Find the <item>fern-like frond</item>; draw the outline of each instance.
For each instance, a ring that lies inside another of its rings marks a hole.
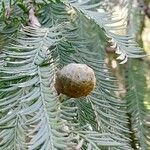
[[[0,144],[2,149],[6,149],[10,147],[14,149],[26,149],[27,147],[31,150],[38,148],[39,149],[64,149],[68,147],[72,147],[73,145],[72,141],[73,137],[68,137],[70,136],[61,129],[64,125],[64,121],[59,117],[60,111],[60,103],[57,97],[56,93],[54,89],[54,84],[56,65],[56,60],[52,58],[51,53],[52,49],[49,49],[51,46],[56,44],[59,40],[56,38],[60,33],[57,26],[56,27],[46,28],[40,28],[36,29],[28,27],[23,28],[20,35],[14,44],[8,45],[3,51],[4,56],[3,57],[4,65],[0,67],[0,71],[1,75],[0,80],[1,87],[0,90],[1,94],[0,101],[0,109],[3,114],[0,120],[1,133],[0,138],[1,139]]]
[[[132,131],[131,135],[133,143],[136,149],[137,148],[144,150],[148,149],[149,145],[146,144],[149,143],[147,138],[145,137],[150,134],[149,133],[149,132],[145,125],[145,120],[146,110],[144,106],[144,102],[147,84],[146,86],[146,78],[144,73],[145,71],[143,67],[144,64],[143,61],[139,60],[129,60],[129,63],[128,63],[125,71],[127,76],[127,79],[125,80],[127,85],[127,94],[126,96],[128,109],[130,120],[130,130]],[[134,1],[129,2],[131,3],[130,7],[129,12],[130,15],[128,19],[130,20],[130,24],[128,25],[127,32],[135,37],[135,38],[142,46],[142,41],[140,36],[137,36],[142,33],[143,25],[144,25],[142,20],[144,20],[144,16],[142,15],[138,6]],[[134,8],[133,6],[134,4]]]
[[[128,107],[128,111],[131,115],[131,130],[133,130],[133,134],[135,134],[135,142],[136,146],[141,148],[143,150],[147,150],[148,147],[147,142],[146,136],[148,132],[148,130],[145,125],[145,118],[146,110],[144,106],[144,96],[146,88],[146,84],[143,67],[142,68],[143,64],[141,61],[137,60],[138,61],[132,60],[129,61],[128,72],[128,76],[127,80],[128,90],[126,98]],[[138,78],[138,83],[137,81]]]
[[[143,53],[134,40],[130,35],[121,35],[117,33],[119,31],[117,30],[122,30],[126,28],[125,20],[124,22],[122,17],[121,19],[118,15],[114,16],[110,13],[106,12],[98,12],[97,8],[98,4],[90,4],[91,1],[89,0],[82,2],[81,2],[77,0],[71,0],[66,2],[74,8],[80,12],[84,13],[87,17],[93,19],[99,26],[105,30],[105,33],[110,40],[111,43],[113,43],[113,45],[112,47],[116,48],[116,53],[120,55],[120,56],[117,58],[121,60],[121,63],[125,63],[126,62],[128,57],[135,58],[141,57]],[[124,17],[124,14],[126,11],[124,8],[122,13]],[[124,7],[126,7],[126,2],[125,5]]]
[[[50,26],[60,23],[64,23],[70,20],[68,20],[69,18],[69,16],[66,10],[67,10],[67,7],[62,3],[53,3],[52,1],[52,3],[44,5],[44,7],[40,10],[39,15],[39,19],[42,25],[47,27]]]
[[[12,14],[7,18],[3,9],[7,8],[8,3],[2,7],[0,22],[0,34],[2,42],[0,46],[1,49],[0,54],[0,149],[31,150],[37,149],[44,150],[68,150],[77,149],[88,150],[92,149],[97,150],[132,150],[129,137],[130,132],[128,128],[129,120],[126,109],[127,105],[125,101],[120,100],[115,94],[118,89],[115,78],[111,74],[105,63],[105,56],[104,51],[107,39],[113,43],[112,47],[116,48],[116,53],[120,55],[118,59],[120,59],[122,63],[126,62],[128,57],[134,58],[141,57],[142,53],[137,45],[129,35],[122,35],[118,31],[126,29],[125,19],[126,15],[126,0],[123,4],[122,17],[116,16],[111,12],[100,12],[99,8],[103,7],[101,2],[99,3],[89,0],[84,1],[72,0],[62,2],[61,0],[36,0],[32,3],[20,0],[21,1],[12,1],[11,6]],[[96,86],[93,92],[86,97],[82,97],[78,99],[70,98],[61,94],[58,96],[54,88],[56,70],[71,62],[86,64],[94,70],[96,77]],[[144,148],[146,148],[144,141],[146,131],[144,127],[143,114],[143,103],[138,101],[142,98],[138,86],[136,92],[132,86],[128,96],[128,110],[133,116],[133,130],[137,131],[136,138],[143,137],[139,145]],[[28,10],[29,5],[35,5],[36,10],[35,14],[41,24],[41,28],[22,27],[21,23],[25,24],[29,21]],[[135,87],[140,85],[136,82]],[[130,81],[130,84],[133,84],[133,80]],[[134,125],[134,120],[138,124]],[[134,97],[137,92],[139,93]],[[136,103],[136,106],[132,106]]]
[[[97,150],[101,149],[98,147],[101,146],[111,146],[113,147],[118,146],[122,146],[122,147],[126,145],[125,143],[123,144],[122,144],[118,142],[116,142],[115,136],[114,136],[111,134],[104,133],[100,133],[95,131],[77,131],[79,132],[73,131],[80,136],[82,138],[91,144],[92,148],[96,149]]]
[[[13,39],[16,37],[17,33],[21,27],[22,23],[23,24],[27,22],[25,20],[27,16],[25,15],[23,10],[20,7],[20,2],[15,0],[7,0],[5,1],[0,1],[0,5],[2,8],[0,10],[1,11],[0,14],[0,51],[2,51],[4,46],[9,44],[8,43],[14,42],[13,41]],[[25,7],[23,4],[21,5]]]
[[[118,99],[115,95],[114,91],[118,90],[115,84],[116,79],[111,76],[104,61],[103,62],[104,56],[102,53],[102,50],[104,46],[105,41],[104,37],[99,40],[100,35],[102,38],[103,31],[99,29],[96,25],[90,25],[90,23],[85,17],[79,16],[78,21],[76,20],[77,24],[73,25],[79,30],[75,30],[74,34],[80,35],[73,39],[67,38],[67,34],[65,34],[65,37],[70,44],[71,44],[69,49],[69,45],[67,51],[74,49],[73,53],[72,53],[66,57],[64,54],[64,60],[60,62],[64,64],[64,65],[68,63],[74,62],[87,64],[89,66],[94,69],[96,75],[97,83],[95,91],[91,95],[86,98],[82,98],[75,102],[74,106],[78,106],[78,116],[77,118],[81,126],[82,125],[89,125],[94,130],[98,130],[99,134],[106,133],[111,133],[111,135],[115,141],[122,145],[122,146],[114,144],[114,149],[131,149],[129,145],[129,139],[124,135],[129,133],[127,125],[128,123],[128,119],[126,115],[126,103]],[[61,51],[60,55],[66,53],[64,49],[58,45],[56,49]],[[101,144],[103,145],[97,143],[97,146],[101,148],[105,145]],[[98,31],[91,34],[91,30]],[[78,43],[79,36],[81,39]],[[88,23],[88,31],[86,25]],[[107,146],[109,147],[110,142]],[[67,44],[64,42],[65,46]],[[94,120],[92,121],[89,120]]]

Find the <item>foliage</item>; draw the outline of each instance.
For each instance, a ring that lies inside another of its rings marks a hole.
[[[105,62],[105,48],[107,41],[112,43],[112,47],[116,49],[121,64],[125,63],[129,58],[139,58],[145,54],[130,35],[119,33],[126,28],[127,14],[126,8],[130,7],[127,0],[121,3],[122,11],[122,17],[114,15],[112,11],[106,12],[104,7],[105,1],[94,1],[88,0],[84,1],[72,0],[67,1],[55,0],[36,0],[32,1],[14,0],[1,1],[0,24],[0,84],[0,149],[5,150],[35,150],[76,150],[80,149],[87,150],[129,150],[133,148],[132,144],[131,132],[139,131],[136,135],[144,137],[139,146],[146,150],[145,132],[143,110],[143,99],[144,91],[139,94],[140,89],[140,85],[135,82],[138,77],[130,72],[129,83],[133,84],[136,90],[133,90],[132,85],[129,89],[127,100],[122,100],[115,95],[118,90],[118,86],[116,86],[116,79],[112,75]],[[63,95],[57,95],[54,86],[56,73],[58,69],[71,62],[88,64],[95,72],[97,81],[95,90],[90,95],[76,99],[67,97]],[[132,116],[133,131],[129,126],[131,119],[128,114]],[[34,12],[31,17],[28,11],[34,8]],[[140,143],[140,139],[136,138],[136,143]],[[135,94],[139,97],[134,98]],[[133,120],[137,121],[136,125]]]
[[[138,149],[139,147],[143,150],[147,150],[149,145],[145,144],[148,143],[147,135],[149,134],[149,129],[146,127],[145,122],[145,117],[148,112],[147,111],[144,105],[145,94],[147,91],[146,86],[147,88],[146,81],[145,70],[143,66],[144,66],[144,63],[142,59],[133,60],[131,59],[126,66],[127,68],[125,69],[126,77],[127,95],[126,93],[127,107],[128,113],[130,120],[130,127],[132,132],[134,132],[131,135],[133,142],[133,143],[137,143],[133,146],[135,148],[133,149]],[[141,38],[137,35],[140,34],[141,34],[143,25],[142,21],[144,18],[141,14],[139,10],[137,8],[133,8],[131,13],[130,14],[130,21],[134,22],[133,23],[128,25],[128,31],[131,35],[135,36],[137,41],[142,45],[142,43]],[[136,81],[138,78],[138,82]],[[130,2],[133,3],[135,2]]]

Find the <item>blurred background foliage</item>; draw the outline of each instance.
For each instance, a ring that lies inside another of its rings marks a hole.
[[[117,78],[119,81],[119,89],[122,91],[117,93],[116,94],[123,98],[124,96],[127,101],[128,109],[131,126],[130,125],[130,130],[135,132],[135,135],[131,135],[133,141],[135,141],[131,144],[134,149],[138,149],[138,147],[135,147],[133,143],[135,142],[136,143],[135,136],[142,140],[144,137],[143,130],[145,126],[144,122],[140,123],[141,118],[146,119],[146,125],[149,129],[150,125],[150,7],[150,1],[131,1],[131,9],[128,11],[130,12],[129,19],[126,32],[133,36],[141,47],[143,47],[143,52],[144,50],[147,55],[146,57],[137,59],[129,59],[129,61],[123,66],[125,67],[120,67],[116,60],[116,57],[113,53],[112,55],[113,49],[108,46],[106,49],[108,56],[106,60],[113,73]],[[147,138],[150,139],[149,135],[150,133],[148,133]],[[141,149],[141,150],[145,149],[145,145]],[[140,143],[140,146],[144,144]],[[143,108],[145,109],[143,112]],[[149,139],[147,142],[149,143]],[[148,150],[150,149],[148,146]]]

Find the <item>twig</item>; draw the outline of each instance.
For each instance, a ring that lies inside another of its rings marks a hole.
[[[29,10],[29,23],[28,24],[32,27],[36,27],[34,28],[41,27],[41,24],[39,22],[37,17],[35,16],[35,12],[33,7],[32,6]]]

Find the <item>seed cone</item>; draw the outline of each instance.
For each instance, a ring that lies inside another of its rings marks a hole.
[[[55,87],[58,94],[61,93],[66,95],[69,97],[74,98],[78,98],[84,96],[86,96],[94,89],[96,82],[95,74],[92,68],[89,67],[85,64],[80,64],[72,63],[65,66],[60,70],[57,72],[56,76]]]

